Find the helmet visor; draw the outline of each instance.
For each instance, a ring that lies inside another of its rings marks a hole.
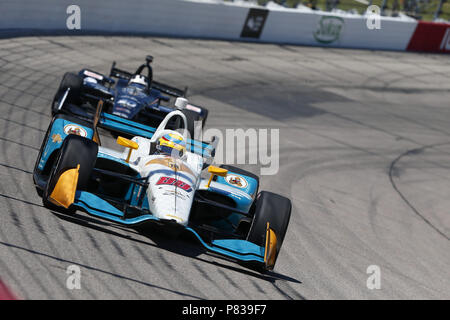
[[[168,146],[160,145],[159,147],[159,151],[164,154],[169,155],[175,158],[182,158],[184,154],[184,149],[178,150],[174,148]]]

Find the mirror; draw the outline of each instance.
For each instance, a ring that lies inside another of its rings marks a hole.
[[[210,173],[214,175],[216,175],[224,177],[227,175],[228,171],[229,170],[213,166],[209,166],[208,171]]]
[[[133,141],[120,136],[117,139],[117,143],[122,146],[133,149],[134,150],[138,149],[139,145],[135,142]]]
[[[138,143],[120,136],[117,139],[117,143],[122,146],[129,148],[130,148],[126,159],[125,161],[128,163],[130,159],[132,151],[138,149],[139,146]]]

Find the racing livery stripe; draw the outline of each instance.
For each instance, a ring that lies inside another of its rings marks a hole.
[[[195,175],[190,168],[185,165],[182,161],[175,161],[171,158],[166,158],[160,159],[162,158],[158,158],[151,160],[146,163],[145,166],[152,164],[159,164],[172,168],[174,164],[175,165],[177,166],[176,171],[177,173],[181,172],[185,172],[192,175],[192,176],[196,176]]]

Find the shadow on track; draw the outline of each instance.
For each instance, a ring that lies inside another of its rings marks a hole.
[[[186,232],[181,234],[177,237],[165,234],[163,229],[153,223],[148,224],[144,226],[138,226],[134,228],[128,228],[112,223],[107,222],[87,216],[76,213],[70,215],[52,210],[51,213],[62,220],[114,236],[141,244],[146,245],[165,250],[169,252],[187,257],[221,268],[236,272],[275,284],[277,280],[301,284],[302,282],[296,279],[273,272],[260,273],[249,268],[244,264],[237,264],[243,268],[227,265],[217,261],[204,259],[198,256],[203,254],[226,261],[236,262],[235,260],[209,252],[198,244],[198,240],[190,233]],[[147,238],[151,241],[145,241],[132,236],[139,235]],[[127,234],[123,234],[110,229],[111,227],[123,231],[127,232]]]
[[[42,256],[56,261],[70,264],[74,264],[86,269],[98,272],[112,276],[118,278],[136,283],[142,285],[149,287],[166,291],[182,296],[197,299],[202,299],[204,298],[177,291],[166,288],[146,282],[136,279],[135,279],[115,273],[100,269],[95,267],[64,259],[34,250],[18,246],[13,244],[7,243],[0,241],[0,245],[8,247],[12,249],[16,249],[20,250],[25,251],[32,254]]]

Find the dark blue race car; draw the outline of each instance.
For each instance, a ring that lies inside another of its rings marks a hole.
[[[153,127],[157,127],[167,114],[178,109],[186,116],[189,134],[194,138],[194,127],[196,122],[204,127],[208,114],[208,109],[189,103],[174,105],[172,98],[185,97],[187,89],[182,90],[153,80],[153,73],[151,65],[154,57],[146,56],[146,63],[139,66],[135,72],[131,73],[118,69],[113,61],[109,76],[87,69],[83,69],[77,74],[68,72],[64,76],[52,104],[52,115],[61,114],[68,114],[86,120],[93,119],[99,100],[104,103],[102,111],[117,116]],[[176,118],[167,126],[171,129],[177,129],[183,127],[184,123],[180,118]],[[144,69],[148,69],[145,75]]]

